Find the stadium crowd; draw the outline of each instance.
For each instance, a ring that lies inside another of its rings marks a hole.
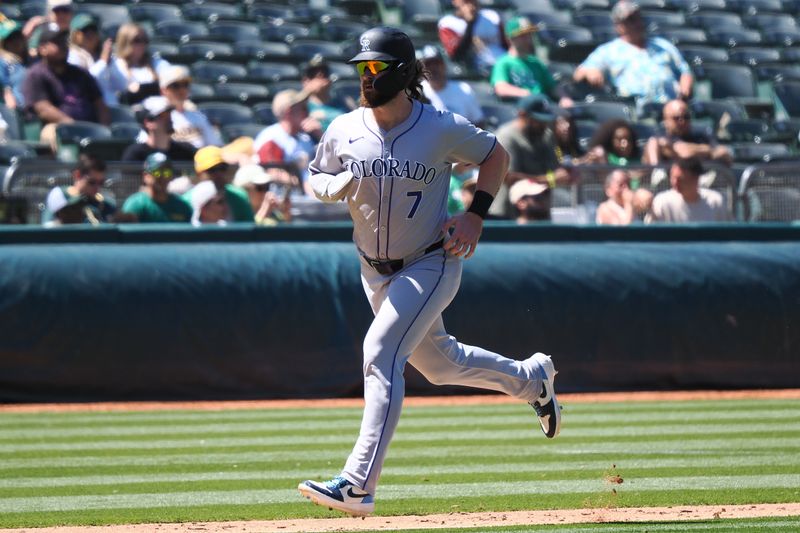
[[[792,117],[795,96],[764,98],[753,75],[770,66],[763,85],[777,94],[784,80],[800,79],[790,38],[797,29],[798,2],[726,0],[708,3],[675,0],[509,1],[438,0],[302,3],[141,2],[117,4],[50,0],[0,5],[0,84],[2,88],[0,165],[5,165],[4,199],[22,198],[36,206],[31,223],[173,222],[199,225],[244,222],[272,225],[303,219],[304,209],[318,209],[306,178],[308,163],[331,120],[359,106],[358,75],[347,60],[361,30],[388,22],[406,29],[416,44],[418,62],[428,73],[423,96],[438,109],[452,111],[493,132],[511,155],[511,168],[490,213],[492,218],[519,222],[558,221],[610,224],[673,222],[722,222],[740,219],[738,178],[749,163],[794,160],[800,126]],[[48,191],[34,190],[15,169],[28,158],[28,173],[36,173],[35,160],[60,160],[69,168]],[[448,208],[454,214],[468,206],[475,184],[475,168],[453,167]],[[134,188],[105,188],[107,171],[119,163],[138,164]],[[727,20],[738,39],[716,35]],[[761,30],[755,43],[744,40],[754,26]],[[744,67],[751,78],[727,79],[741,71]],[[779,29],[784,41],[767,40]],[[752,81],[753,93],[740,88]]]

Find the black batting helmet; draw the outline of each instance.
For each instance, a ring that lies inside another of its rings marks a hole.
[[[359,38],[360,52],[350,59],[349,63],[378,60],[391,63],[393,67],[376,75],[373,85],[379,92],[390,94],[398,92],[406,88],[414,75],[416,59],[414,46],[407,34],[393,27],[382,26],[372,28],[361,34]]]

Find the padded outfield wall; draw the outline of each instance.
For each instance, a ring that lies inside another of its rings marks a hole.
[[[202,229],[132,225],[97,228],[6,228],[0,231],[0,401],[57,401],[279,398],[354,396],[361,394],[361,341],[372,317],[359,280],[359,265],[348,224],[308,225],[279,228],[235,227]],[[578,391],[711,388],[798,387],[800,377],[800,227],[740,225],[607,228],[601,227],[527,226],[488,224],[476,255],[465,263],[461,291],[445,314],[446,328],[460,339],[521,359],[538,350],[553,354],[559,372],[559,391]],[[434,387],[409,368],[407,386],[412,395],[466,391],[455,387]]]

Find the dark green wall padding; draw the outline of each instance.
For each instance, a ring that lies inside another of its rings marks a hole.
[[[0,295],[0,402],[56,401],[287,398],[360,395],[361,342],[372,317],[359,280],[359,264],[348,225],[309,225],[272,231],[250,226],[203,229],[132,226],[0,231]],[[789,226],[583,228],[489,224],[475,256],[466,262],[461,291],[445,314],[445,326],[458,338],[522,360],[536,350],[554,355],[560,391],[710,388],[800,387],[800,228]],[[409,369],[407,386],[411,394],[436,394],[466,389],[434,387]]]

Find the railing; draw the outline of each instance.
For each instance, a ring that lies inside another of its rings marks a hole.
[[[739,182],[738,195],[741,207],[741,220],[747,222],[780,222],[800,220],[800,167],[796,164],[786,163],[755,164],[746,168],[743,172]]]

